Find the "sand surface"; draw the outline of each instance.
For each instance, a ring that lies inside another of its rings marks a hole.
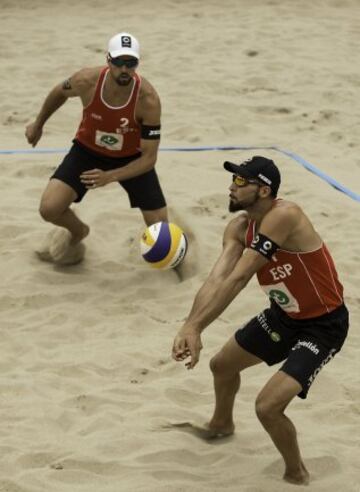
[[[85,262],[73,267],[63,268],[39,261],[33,252],[51,228],[37,214],[39,199],[50,175],[63,157],[63,152],[24,154],[18,151],[29,148],[24,137],[24,126],[34,118],[49,89],[82,67],[103,64],[108,38],[124,29],[139,37],[143,56],[139,70],[159,91],[163,108],[161,148],[238,145],[273,146],[292,151],[355,192],[360,193],[359,120],[359,2],[355,0],[271,0],[177,1],[169,0],[124,2],[19,0],[0,0],[0,39],[1,79],[0,150],[13,149],[19,153],[0,155],[1,170],[0,253],[1,257],[0,432],[0,492],[286,492],[300,489],[282,482],[283,462],[254,414],[254,398],[275,369],[259,366],[245,373],[235,409],[236,435],[226,442],[206,443],[170,424],[207,421],[213,409],[212,379],[207,362],[239,326],[267,304],[255,280],[203,335],[204,348],[199,365],[190,373],[169,358],[173,338],[189,310],[194,296],[220,252],[223,229],[230,217],[227,211],[229,176],[221,167],[225,159],[241,160],[259,153],[275,159],[283,174],[282,196],[297,201],[310,216],[332,251],[344,288],[353,326],[343,350],[318,377],[306,401],[294,401],[288,411],[297,426],[303,455],[312,477],[311,490],[318,492],[356,492],[360,491],[359,438],[360,309],[359,284],[360,203],[339,192],[286,155],[274,150],[253,150],[190,152],[160,151],[157,168],[169,205],[172,219],[194,236],[181,281],[173,271],[153,272],[140,257],[138,244],[143,225],[139,212],[129,209],[127,197],[115,184],[92,192],[76,210],[90,226]],[[49,120],[37,149],[68,149],[80,119],[81,104],[72,99]]]

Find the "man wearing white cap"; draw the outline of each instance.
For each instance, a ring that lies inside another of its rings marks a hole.
[[[168,220],[166,204],[155,169],[160,138],[160,127],[161,105],[157,92],[147,80],[136,73],[140,57],[139,43],[135,37],[128,33],[122,32],[109,39],[106,66],[82,69],[54,88],[48,95],[35,121],[27,126],[25,134],[29,143],[34,147],[41,138],[44,125],[48,118],[71,97],[80,97],[83,107],[83,116],[70,151],[52,176],[41,198],[40,213],[43,219],[63,228],[51,233],[45,246],[38,254],[41,259],[63,263],[78,261],[82,258],[84,246],[80,242],[89,234],[89,227],[76,216],[70,207],[73,202],[80,202],[88,190],[92,190],[117,181],[128,193],[131,207],[140,207],[146,225]]]

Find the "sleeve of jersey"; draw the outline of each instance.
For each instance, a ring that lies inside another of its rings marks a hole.
[[[141,128],[141,137],[142,139],[151,140],[158,140],[160,139],[161,131],[161,126],[159,125],[154,126],[142,125]]]
[[[260,233],[258,233],[254,238],[250,244],[250,248],[256,251],[266,258],[266,259],[271,260],[272,257],[279,248],[279,246],[272,240],[266,236]]]

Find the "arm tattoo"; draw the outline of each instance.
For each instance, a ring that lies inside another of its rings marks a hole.
[[[68,79],[64,81],[62,87],[65,90],[70,90],[72,89],[72,85],[71,84],[70,79]]]

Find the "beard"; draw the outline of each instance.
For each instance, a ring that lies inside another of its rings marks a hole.
[[[253,206],[258,202],[259,198],[259,192],[257,189],[256,195],[251,198],[249,198],[246,200],[239,201],[235,202],[231,200],[230,200],[228,208],[229,212],[232,213],[239,211],[246,210]]]
[[[116,83],[120,86],[128,86],[132,80],[132,77],[130,76],[119,76],[119,77],[115,79]]]

